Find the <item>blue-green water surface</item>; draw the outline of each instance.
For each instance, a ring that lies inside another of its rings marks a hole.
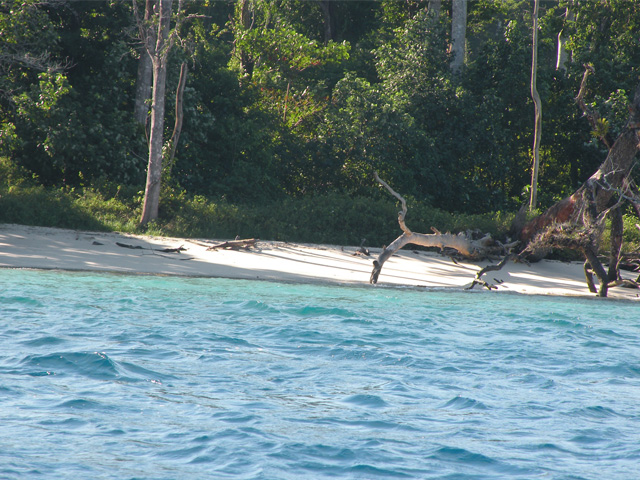
[[[398,478],[435,479],[634,479],[640,476],[640,305],[625,302],[475,293],[296,285],[245,281],[6,270],[0,271],[0,478],[17,479],[375,479]]]

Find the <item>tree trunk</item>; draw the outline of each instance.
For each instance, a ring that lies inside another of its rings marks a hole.
[[[184,114],[183,113],[183,107],[184,91],[186,84],[188,72],[188,67],[185,61],[181,65],[180,75],[178,85],[176,92],[175,111],[175,120],[173,132],[169,142],[170,146],[170,153],[167,159],[167,169],[169,174],[173,163],[182,128]]]
[[[582,251],[586,258],[585,269],[585,274],[587,277],[587,282],[592,293],[596,293],[601,297],[607,297],[608,289],[608,279],[607,274],[598,258],[594,248],[586,248]],[[593,280],[590,277],[589,269],[592,269],[599,281],[600,289],[594,292]]]
[[[531,80],[531,95],[534,102],[535,112],[535,124],[533,154],[533,161],[530,198],[530,211],[535,210],[537,203],[537,192],[539,168],[539,154],[541,137],[542,119],[542,111],[541,100],[537,88],[537,74],[538,52],[538,16],[539,0],[535,0],[534,6],[533,19],[532,59]]]
[[[149,146],[149,155],[144,199],[140,225],[145,226],[149,221],[157,219],[159,206],[161,184],[162,168],[163,133],[164,125],[166,80],[167,70],[167,59],[169,47],[168,40],[172,7],[172,0],[159,0],[157,35],[156,42],[152,49],[153,79],[151,116]]]
[[[134,107],[134,119],[141,125],[146,126],[149,112],[148,100],[151,98],[153,73],[153,67],[151,57],[145,45],[143,45],[141,50],[136,81],[136,93]],[[144,22],[143,27],[146,31],[151,43],[154,43],[154,29],[148,26],[153,14],[153,0],[146,0],[145,7]]]
[[[569,56],[566,49],[566,43],[567,39],[564,33],[564,29],[559,32],[557,39],[557,51],[556,70],[560,70],[566,73]],[[574,18],[574,14],[572,9],[571,11],[571,3],[566,8],[565,17],[565,21],[572,21]]]
[[[466,33],[467,15],[467,0],[453,0],[452,9],[452,47],[453,59],[451,65],[452,72],[456,75],[460,73],[464,64],[465,56]]]
[[[151,59],[146,51],[142,51],[138,63],[138,68],[136,84],[136,92],[134,108],[134,118],[136,122],[146,127],[149,110],[148,100],[150,100],[153,75],[153,67]]]
[[[610,253],[609,264],[609,268],[607,273],[609,282],[613,282],[621,279],[620,275],[619,266],[621,257],[623,240],[623,230],[624,228],[622,212],[620,208],[615,208],[610,212],[611,224]]]
[[[163,131],[164,127],[165,100],[166,80],[166,65],[159,58],[158,61],[154,61],[153,76],[153,85],[149,147],[149,156],[143,210],[140,222],[141,225],[146,225],[149,221],[157,219],[158,215],[161,182],[162,164]]]
[[[429,14],[431,14],[434,19],[438,19],[440,15],[442,6],[442,0],[430,0],[428,4],[428,10]]]
[[[327,45],[330,41],[335,40],[334,11],[333,0],[321,0],[320,5],[323,12],[324,18],[324,44]]]

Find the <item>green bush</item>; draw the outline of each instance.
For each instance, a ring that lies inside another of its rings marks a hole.
[[[360,245],[364,238],[367,246],[380,246],[390,243],[401,233],[397,220],[397,213],[400,208],[392,198],[355,196],[338,193],[303,196],[265,204],[236,205],[223,200],[213,201],[201,196],[189,197],[183,194],[174,195],[170,202],[165,204],[158,227],[167,235],[186,237],[215,238],[253,237],[269,240],[346,245]],[[429,233],[431,225],[443,231],[457,232],[469,229],[488,232],[496,236],[502,236],[507,232],[513,216],[501,213],[482,215],[460,215],[448,213],[414,201],[409,208],[407,223],[414,231]]]
[[[14,187],[0,190],[0,222],[64,228],[98,230],[107,230],[108,228],[95,218],[92,213],[82,208],[73,196],[61,190],[47,189],[40,186],[31,186],[22,188]]]
[[[134,188],[116,187],[105,182],[98,188],[71,189],[36,186],[13,181],[11,188],[5,183],[0,184],[0,222],[89,230],[130,232],[193,238],[211,238],[220,239],[253,237],[268,240],[345,245],[360,245],[364,238],[366,246],[380,246],[388,244],[401,234],[397,219],[398,206],[392,197],[376,193],[370,197],[333,193],[304,196],[260,204],[233,204],[224,199],[214,200],[201,196],[189,196],[182,191],[164,188],[159,219],[142,231],[138,226],[141,209],[141,193]],[[429,233],[431,225],[444,232],[475,229],[503,237],[509,226],[511,216],[500,213],[483,215],[450,214],[411,199],[406,224],[416,232]],[[6,168],[5,162],[0,165],[4,175]]]
[[[0,190],[9,189],[13,187],[22,187],[36,184],[30,176],[28,171],[6,157],[0,157]]]

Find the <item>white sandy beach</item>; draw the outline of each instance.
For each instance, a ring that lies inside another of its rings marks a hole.
[[[307,283],[324,283],[368,286],[373,260],[382,250],[373,248],[370,257],[353,255],[357,247],[297,244],[284,242],[260,241],[251,250],[208,250],[206,245],[224,240],[196,240],[111,233],[103,233],[10,224],[0,224],[0,268],[58,269],[74,271],[96,271],[141,274],[216,277]],[[486,264],[456,263],[436,253],[407,250],[401,251],[385,263],[378,281],[378,286],[397,286],[463,289],[471,283],[476,272]],[[487,273],[484,279],[498,287],[493,293],[506,292],[533,294],[594,297],[587,288],[581,263],[544,260],[530,266],[510,262],[501,271]],[[640,299],[640,290],[617,287],[609,290],[609,298]],[[179,247],[186,249],[179,253],[166,253],[159,250]],[[631,272],[624,272],[625,278],[634,279],[638,276]],[[141,248],[125,248],[118,243]]]

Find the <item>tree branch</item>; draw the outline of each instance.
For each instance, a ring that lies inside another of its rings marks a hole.
[[[404,198],[396,192],[384,181],[378,176],[377,172],[374,172],[374,176],[376,180],[384,187],[395,197],[401,202],[402,207],[402,211],[398,213],[398,219],[401,230],[410,236],[412,232],[406,227],[405,220],[407,209],[406,202]]]
[[[605,130],[603,132],[603,124],[601,123],[601,119],[598,113],[590,109],[586,104],[584,100],[584,97],[586,89],[587,80],[590,74],[595,72],[595,68],[589,64],[584,64],[585,69],[578,94],[575,99],[576,102],[589,122],[595,135],[605,144],[608,150],[610,150],[613,142]]]

